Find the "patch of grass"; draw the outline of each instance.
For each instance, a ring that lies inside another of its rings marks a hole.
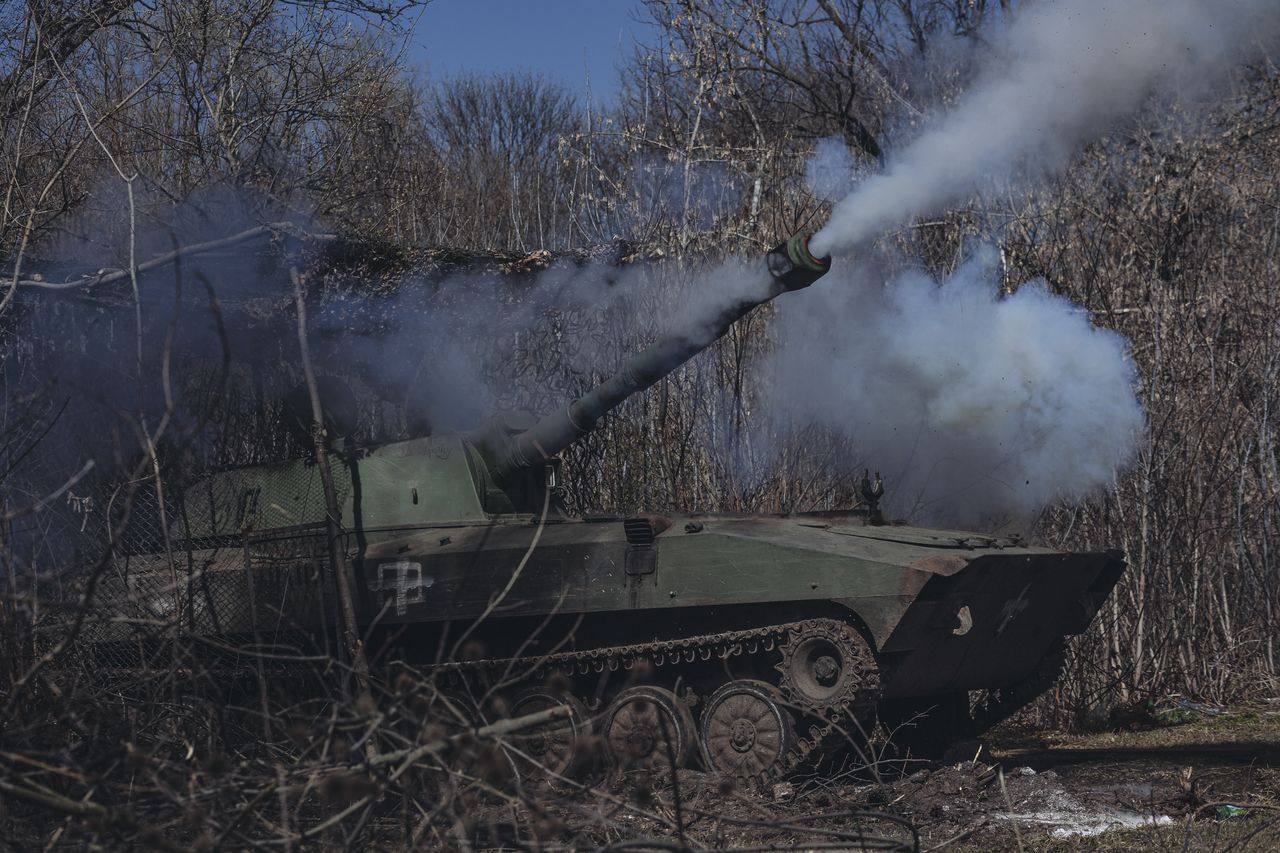
[[[1036,748],[1067,748],[1088,749],[1125,748],[1174,748],[1185,745],[1221,745],[1241,743],[1280,743],[1280,711],[1255,708],[1237,708],[1215,716],[1191,710],[1164,711],[1158,718],[1166,725],[1132,730],[1111,730],[1095,732],[1023,731],[996,731],[991,738],[991,746],[996,755],[1003,749]]]

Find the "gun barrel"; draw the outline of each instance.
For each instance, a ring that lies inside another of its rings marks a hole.
[[[809,233],[798,232],[767,254],[765,267],[759,271],[759,280],[720,304],[709,305],[700,316],[691,317],[682,327],[627,360],[619,371],[570,404],[566,409],[543,418],[530,428],[512,438],[497,466],[499,474],[518,467],[536,465],[556,455],[592,430],[600,418],[634,394],[646,389],[725,335],[733,323],[754,309],[783,293],[808,287],[830,269],[830,257],[816,258],[808,250]]]

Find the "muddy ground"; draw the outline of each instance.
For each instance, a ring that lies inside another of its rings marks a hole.
[[[668,778],[629,778],[615,784],[609,791],[548,797],[544,814],[518,816],[519,825],[536,828],[537,846],[581,849],[613,845],[618,850],[705,848],[750,850],[783,849],[1056,850],[1071,851],[1186,850],[1280,850],[1280,702],[1226,712],[1195,711],[1090,734],[1068,735],[1011,727],[995,733],[963,760],[954,752],[947,763],[883,763],[877,772],[865,769],[816,773],[766,788],[728,785],[695,771],[680,771],[674,786]],[[513,828],[499,811],[486,815],[493,845],[520,844],[502,826]]]

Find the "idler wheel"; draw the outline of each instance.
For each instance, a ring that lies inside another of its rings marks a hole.
[[[567,704],[571,709],[570,717],[550,721],[539,726],[521,730],[507,737],[508,751],[519,767],[545,770],[553,777],[572,775],[583,759],[587,740],[592,732],[591,718],[581,701],[570,693],[548,687],[533,687],[521,692],[512,703],[509,716],[513,719]]]
[[[669,771],[674,763],[675,767],[686,767],[693,753],[696,730],[692,716],[685,704],[669,690],[659,687],[642,685],[624,689],[611,703],[605,716],[604,739],[615,767],[622,772],[637,770]]]
[[[782,685],[788,699],[807,710],[819,713],[847,706],[858,716],[863,716],[874,708],[880,693],[878,669],[868,644],[851,626],[833,619],[815,619],[804,623],[793,632],[783,647],[783,658],[778,667],[782,677]]]
[[[776,690],[765,682],[753,680],[738,680],[729,682],[716,691],[707,702],[700,728],[703,760],[708,770],[733,778],[750,778],[773,777],[786,768],[788,755],[795,745],[792,716],[782,704]]]

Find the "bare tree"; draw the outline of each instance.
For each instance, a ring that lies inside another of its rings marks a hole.
[[[435,223],[432,242],[524,250],[565,248],[575,236],[566,202],[566,173],[561,141],[580,128],[582,118],[575,98],[556,84],[528,75],[511,74],[491,77],[467,77],[441,82],[429,92],[424,107],[425,125],[438,153],[440,192],[430,213]]]

